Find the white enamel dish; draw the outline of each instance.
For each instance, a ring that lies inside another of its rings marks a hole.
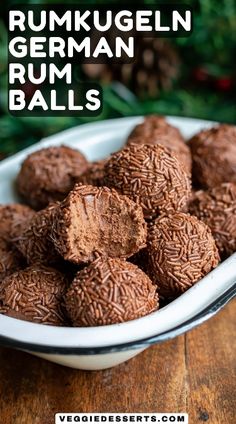
[[[106,326],[85,328],[71,328],[47,326],[23,321],[0,315],[0,344],[24,350],[54,362],[75,368],[92,370],[108,368],[127,360],[136,355],[153,343],[158,343],[183,333],[195,327],[213,315],[235,296],[236,270],[236,252],[184,294],[160,310],[142,318],[124,323]],[[22,162],[28,154],[43,147],[48,146],[65,144],[77,148],[83,152],[89,160],[96,160],[105,157],[110,153],[119,149],[123,144],[129,132],[143,118],[124,118],[83,125],[60,133],[45,139],[31,147],[0,163],[0,204],[18,201],[14,188],[14,180]],[[183,118],[169,118],[170,123],[178,127],[187,139],[199,130],[214,125],[210,122]]]

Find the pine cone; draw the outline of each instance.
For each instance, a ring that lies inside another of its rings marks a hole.
[[[115,81],[119,81],[132,90],[133,92],[141,97],[157,97],[160,90],[167,90],[171,89],[174,79],[178,76],[179,62],[179,58],[177,53],[173,46],[167,40],[155,38],[140,38],[136,44],[136,58],[133,63],[125,64],[111,64],[107,63],[102,65],[83,65],[83,69],[87,77],[90,78],[96,79],[104,83]]]
[[[168,41],[155,38],[144,38],[139,40],[135,62],[130,64],[120,66],[118,80],[131,88],[132,91],[142,96],[156,97],[160,90],[169,90],[172,86],[173,80],[177,77],[179,61],[177,53]]]

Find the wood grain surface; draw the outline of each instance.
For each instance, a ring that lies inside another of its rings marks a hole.
[[[97,372],[88,372],[71,369],[59,366],[24,353],[4,348],[0,348],[0,424],[53,424],[55,412],[189,412],[189,424],[200,424],[206,422],[210,424],[236,424],[236,418],[235,400],[236,362],[235,353],[236,349],[235,332],[236,325],[235,302],[231,303],[215,317],[200,327],[184,335],[160,345],[153,346],[135,358],[115,368]]]

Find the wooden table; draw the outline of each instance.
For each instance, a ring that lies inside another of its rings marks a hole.
[[[0,348],[0,424],[50,424],[54,422],[54,413],[59,412],[188,412],[190,417],[190,424],[200,424],[206,422],[210,424],[236,424],[235,400],[236,362],[235,352],[236,344],[234,331],[236,326],[235,301],[231,303],[215,317],[200,327],[185,335],[160,345],[152,347],[130,361],[112,369],[96,372],[87,372],[65,368],[23,353],[4,348]]]

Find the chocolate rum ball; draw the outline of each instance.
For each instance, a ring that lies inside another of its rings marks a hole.
[[[4,279],[0,286],[0,312],[11,317],[33,322],[44,324],[62,326],[66,321],[64,313],[64,303],[63,297],[65,293],[67,285],[67,281],[64,274],[50,267],[46,267],[40,264],[36,264],[23,270],[17,271]]]
[[[142,207],[144,215],[146,219],[154,219],[163,213],[186,210],[189,198],[191,195],[191,183],[182,165],[167,149],[160,145],[147,145],[131,144],[130,146],[112,155],[105,166],[104,184],[115,189],[120,193],[127,196]]]
[[[63,202],[58,207],[55,214],[52,226],[51,237],[58,252],[64,259],[77,264],[94,260],[98,256],[104,256],[126,258],[132,255],[142,248],[146,246],[146,240],[147,232],[146,225],[141,207],[127,197],[117,193],[114,189],[110,189],[106,187],[82,186],[76,185]]]
[[[130,263],[120,259],[104,258],[98,258],[77,274],[73,282],[69,288],[65,296],[65,301],[67,313],[73,325],[81,327],[88,326],[96,326],[120,323],[142,317],[157,310],[159,306],[158,297],[156,287],[151,281],[147,275],[136,266]]]
[[[78,177],[85,172],[88,166],[88,162],[82,153],[76,150],[66,146],[60,146],[58,147],[51,147],[42,149],[31,154],[24,161],[16,181],[19,194],[23,197],[26,203],[36,210],[44,208],[51,202],[63,200],[76,183]]]
[[[157,285],[159,294],[165,298],[175,298],[186,291],[218,265],[219,261],[219,254],[213,237],[210,228],[196,217],[181,212],[177,212],[168,216],[163,215],[157,219],[151,228],[148,237],[147,254],[148,266],[147,270],[150,277]]]
[[[193,180],[196,186],[202,188],[212,188],[224,182],[236,182],[236,126],[222,124],[222,125],[201,131],[197,134],[188,142],[192,153],[193,165]]]
[[[24,261],[17,249],[15,249],[13,245],[4,238],[0,236],[0,286],[4,278],[9,275],[16,271],[22,269],[25,265]]]
[[[29,222],[28,226],[25,226],[24,230],[18,239],[15,240],[15,244],[18,249],[24,257],[29,265],[36,263],[41,263],[53,265],[62,260],[57,252],[51,239],[51,229],[53,224],[55,211],[59,205],[59,202],[54,202],[49,205],[45,208],[35,213],[33,218]]]
[[[12,204],[0,205],[0,236],[4,237],[6,240],[11,241],[20,236],[23,230],[28,224],[36,212],[28,206],[16,203]]]
[[[166,121],[165,117],[156,115],[153,115],[145,117],[143,122],[135,126],[135,127],[130,134],[126,142],[127,145],[134,144],[147,144],[154,145],[158,144],[163,146],[169,149],[172,154],[181,162],[187,174],[191,175],[192,162],[190,150],[183,137],[178,129]]]
[[[107,160],[108,159],[104,159],[99,161],[93,162],[89,164],[88,168],[81,176],[77,178],[77,182],[82,184],[85,185],[90,185],[100,187],[104,185],[104,167]]]
[[[195,192],[194,196],[189,206],[189,212],[193,215],[197,216],[199,219],[207,224],[211,230],[222,258],[224,259],[236,251],[236,183],[223,183],[215,187],[206,191],[199,191]]]

